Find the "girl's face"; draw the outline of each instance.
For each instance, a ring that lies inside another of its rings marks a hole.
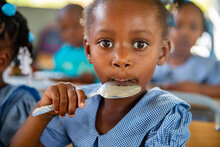
[[[161,65],[163,64],[167,57],[170,49],[169,41],[164,41],[162,38],[162,27],[157,19],[156,13],[155,6],[144,6],[140,3],[136,3],[135,1],[117,1],[110,5],[109,3],[100,5],[94,9],[93,16],[94,16],[94,20],[89,31],[89,39],[84,42],[85,49],[87,56],[91,56],[91,60],[88,60],[93,63],[95,71],[99,79],[103,83],[113,80],[113,81],[117,81],[122,83],[128,81],[134,82],[141,86],[144,91],[147,84],[151,78],[154,72],[156,64]]]
[[[1,77],[2,73],[3,73],[10,63],[13,53],[13,51],[11,47],[10,48],[10,44],[8,40],[1,40],[0,43],[0,80],[1,82]]]
[[[64,42],[65,42],[78,47],[82,45],[83,43],[83,28],[80,23],[80,16],[77,16],[71,13],[74,13],[70,11],[67,11],[59,17],[59,24],[60,34]]]
[[[186,55],[190,55],[190,48],[195,44],[197,39],[202,35],[203,29],[203,21],[202,16],[198,9],[197,10],[194,6],[188,5],[184,5],[186,6],[182,6],[180,10],[174,15],[176,26],[175,28],[172,28],[171,33],[171,37],[173,41],[175,49],[175,52],[179,53],[182,56],[186,54]]]

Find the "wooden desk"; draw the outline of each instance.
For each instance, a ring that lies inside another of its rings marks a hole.
[[[189,140],[186,145],[186,147],[220,147],[220,132],[216,131],[215,128],[215,123],[206,122],[192,121],[189,127],[189,128],[191,135],[190,139]]]

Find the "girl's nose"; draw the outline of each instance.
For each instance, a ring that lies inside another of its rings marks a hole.
[[[130,59],[129,51],[124,51],[119,49],[118,51],[114,53],[114,59],[112,61],[112,66],[116,68],[127,68],[131,67],[132,63]]]

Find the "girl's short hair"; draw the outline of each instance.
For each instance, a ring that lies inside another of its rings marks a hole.
[[[148,5],[150,4],[155,5],[158,9],[157,8],[158,15],[157,17],[158,21],[162,27],[163,29],[163,37],[167,37],[168,35],[169,29],[171,25],[171,21],[170,12],[168,11],[160,0],[126,0],[129,1],[140,2],[144,3]],[[103,3],[108,3],[106,2],[112,3],[120,0],[94,0],[93,2],[84,9],[83,17],[81,21],[81,22],[84,27],[84,35],[87,37],[89,37],[89,33],[90,27],[94,20],[93,12],[95,8],[99,5]]]
[[[67,11],[72,11],[70,12],[75,13],[80,16],[81,16],[83,11],[83,7],[77,4],[69,4],[67,5],[58,11],[58,19],[60,15]]]
[[[177,3],[177,10],[179,10],[184,7],[187,6],[193,7],[198,10],[198,11],[201,15],[202,21],[203,25],[202,23],[204,30],[205,28],[205,18],[202,10],[195,4],[193,2],[181,0],[176,0],[173,2]]]

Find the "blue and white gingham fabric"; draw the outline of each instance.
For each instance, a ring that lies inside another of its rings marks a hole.
[[[181,65],[176,67],[172,67],[170,66],[166,63],[162,66],[157,66],[156,70],[155,70],[153,78],[152,78],[151,82],[157,84],[164,84],[171,83],[169,84],[176,83],[186,81],[192,81],[198,83],[204,83],[212,85],[215,85],[220,83],[220,61],[210,58],[205,58],[200,56],[192,55],[185,63]]]
[[[0,89],[0,147],[5,147],[9,146],[10,143],[17,130],[18,130],[30,114],[32,110],[36,104],[39,99],[40,101],[40,96],[37,90],[33,88],[23,85],[16,85],[18,86],[8,84],[4,87]]]
[[[72,142],[73,146],[86,147],[91,147],[98,146],[105,147],[116,146],[120,147],[125,146],[125,147],[148,146],[150,147],[155,146],[159,147],[164,146],[174,147],[185,146],[186,141],[189,139],[190,135],[188,128],[191,121],[191,114],[189,110],[190,106],[183,101],[168,93],[157,88],[154,88],[147,93],[127,114],[123,119],[119,121],[117,125],[104,135],[100,135],[96,130],[95,125],[96,115],[101,98],[101,96],[96,96],[87,100],[87,105],[82,109],[77,109],[74,117],[72,118],[67,117],[63,118],[55,117],[48,125],[41,137],[41,142],[47,147],[62,147]],[[84,89],[85,93],[89,93],[98,89],[100,85],[96,84],[93,84]]]

